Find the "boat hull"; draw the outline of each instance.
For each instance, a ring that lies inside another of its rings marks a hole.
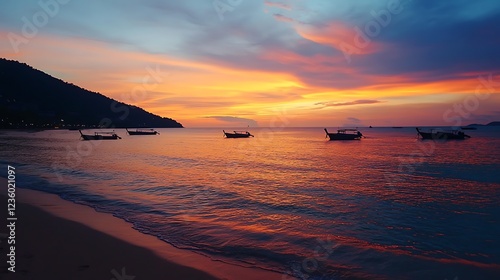
[[[449,132],[440,132],[442,131],[434,132],[426,132],[420,131],[417,127],[417,131],[421,138],[427,140],[463,140],[469,138],[470,138],[470,136],[465,134],[462,132],[455,133]]]
[[[142,132],[132,131],[128,131],[128,134],[131,135],[155,135],[159,133],[155,131],[151,132]]]
[[[81,136],[83,140],[115,140],[119,139],[117,135],[112,135],[108,136],[102,135],[83,135]]]
[[[362,136],[347,134],[329,133],[327,134],[330,140],[330,141],[339,140],[360,140]]]
[[[228,138],[248,138],[252,135],[241,134],[227,133],[226,133],[225,132],[225,137]]]
[[[130,131],[127,129],[126,130],[129,135],[156,135],[160,133],[156,131],[151,129],[149,132],[149,130],[147,131],[142,130]]]

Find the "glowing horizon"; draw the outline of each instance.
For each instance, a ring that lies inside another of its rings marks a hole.
[[[187,127],[271,126],[276,119],[286,117],[288,126],[370,126],[451,125],[488,122],[500,119],[499,41],[490,38],[499,32],[500,4],[488,0],[483,10],[466,3],[434,3],[447,15],[436,19],[428,4],[402,1],[362,1],[352,4],[336,1],[243,1],[222,14],[222,21],[210,1],[182,3],[165,3],[155,0],[120,4],[93,2],[89,6],[73,1],[45,0],[45,4],[8,2],[0,12],[0,56],[26,63],[55,77],[126,103],[135,105],[160,116],[173,118]],[[90,17],[78,16],[82,10],[91,13]],[[43,12],[47,15],[45,25],[41,21]],[[30,34],[30,23],[37,29]],[[475,41],[464,40],[473,36]]]

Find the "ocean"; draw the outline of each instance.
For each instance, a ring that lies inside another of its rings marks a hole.
[[[67,200],[86,205],[131,222],[137,230],[155,236],[177,247],[196,252],[224,262],[276,271],[283,274],[283,279],[440,279],[500,279],[500,127],[482,127],[473,131],[464,131],[473,138],[446,142],[417,140],[415,128],[359,128],[366,137],[358,141],[327,141],[323,128],[248,128],[256,137],[245,139],[224,139],[221,129],[207,128],[159,129],[160,136],[130,136],[122,129],[115,130],[123,139],[104,141],[80,141],[78,131],[60,130],[30,131],[0,130],[0,165],[4,171],[0,175],[6,177],[8,164],[16,167],[17,186],[55,194]]]

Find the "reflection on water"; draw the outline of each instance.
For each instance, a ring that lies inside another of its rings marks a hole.
[[[158,136],[128,136],[123,130],[116,130],[123,140],[94,142],[80,141],[78,131],[0,132],[0,161],[19,165],[20,185],[59,194],[64,198],[86,204],[133,222],[137,229],[155,235],[172,244],[227,261],[248,264],[289,273],[299,278],[316,279],[368,278],[451,279],[459,275],[464,279],[492,277],[500,273],[499,237],[500,197],[500,134],[497,128],[484,128],[470,132],[473,138],[463,141],[438,142],[417,140],[414,128],[395,129],[379,128],[361,130],[367,138],[358,141],[336,142],[325,140],[322,128],[286,128],[274,132],[270,129],[252,129],[253,139],[223,139],[221,129],[163,129]]]

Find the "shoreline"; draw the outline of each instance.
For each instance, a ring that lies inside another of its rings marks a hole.
[[[238,279],[247,280],[266,279],[275,280],[282,279],[282,274],[257,268],[244,267],[214,260],[191,251],[177,248],[151,235],[142,233],[132,227],[132,224],[107,213],[98,212],[90,207],[62,199],[58,195],[16,187],[16,215],[19,219],[16,223],[16,273],[7,271],[8,264],[2,260],[0,275],[2,279],[31,279],[35,276],[41,280],[45,276],[55,279],[111,279],[120,275],[124,272],[139,279]],[[7,240],[2,237],[0,245],[2,256],[0,260],[6,259],[7,249]],[[6,188],[0,195],[0,199],[7,201]],[[7,180],[0,176],[0,185],[7,187]],[[6,222],[7,211],[2,211],[0,217]]]

